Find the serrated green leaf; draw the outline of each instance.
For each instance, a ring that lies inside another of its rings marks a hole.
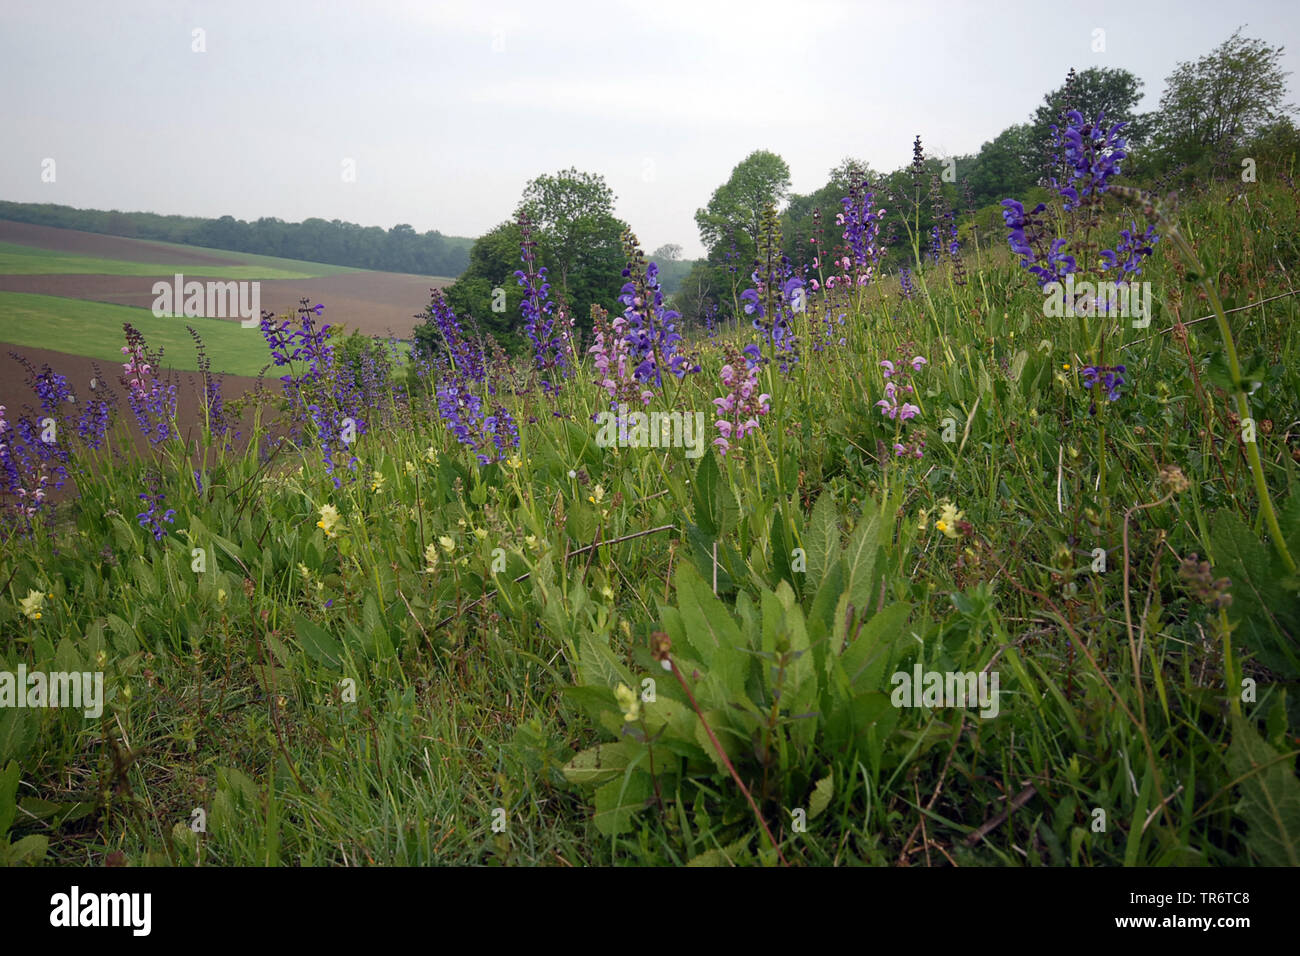
[[[873,590],[874,572],[881,525],[879,514],[874,511],[863,516],[845,548],[842,559],[846,580],[846,590],[851,604],[860,611],[869,609],[873,601]]]
[[[811,588],[820,587],[827,568],[835,561],[839,554],[840,540],[834,497],[829,491],[823,491],[815,503],[802,539],[807,561],[807,580]]]

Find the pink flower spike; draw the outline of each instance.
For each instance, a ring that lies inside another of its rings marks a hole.
[[[884,377],[887,379],[895,372],[895,367],[891,361],[887,360],[882,360],[879,364],[884,370]]]
[[[909,403],[902,406],[898,413],[900,420],[905,421],[918,415],[920,411],[919,407]]]
[[[922,366],[928,364],[926,359],[920,356],[916,356],[912,358],[910,363],[914,371],[920,371]]]
[[[899,443],[895,443],[893,446],[896,456],[900,456],[904,454],[906,450],[906,448],[903,444]]]

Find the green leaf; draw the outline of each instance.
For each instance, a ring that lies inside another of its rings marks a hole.
[[[295,632],[305,654],[315,662],[336,669],[341,667],[343,652],[341,643],[325,630],[299,613],[295,621]]]
[[[708,536],[719,538],[735,527],[740,515],[739,506],[718,467],[715,455],[708,453],[703,456],[697,469],[693,489],[695,522]]]
[[[691,651],[731,694],[741,694],[748,661],[741,648],[745,643],[741,630],[730,611],[717,599],[692,566],[681,563],[675,575],[675,580],[681,624]]]
[[[1234,714],[1232,740],[1226,756],[1228,768],[1233,777],[1245,777],[1238,785],[1241,797],[1234,810],[1247,825],[1247,845],[1265,866],[1300,866],[1300,781],[1295,776],[1292,758],[1284,758],[1265,741],[1245,718]]]
[[[869,608],[873,600],[872,587],[881,524],[879,514],[875,512],[863,516],[844,551],[843,560],[847,583],[846,588],[851,603],[861,611]]]
[[[839,650],[840,662],[850,683],[855,685],[861,680],[866,687],[881,686],[884,669],[895,642],[902,634],[902,630],[912,606],[904,601],[887,606],[868,620],[845,648]]]
[[[773,568],[778,580],[787,580],[797,585],[799,579],[792,570],[791,550],[786,538],[784,516],[780,509],[774,509],[772,516],[769,538],[769,545]]]
[[[748,851],[748,846],[754,836],[750,834],[725,847],[708,850],[697,855],[687,862],[687,867],[715,867],[745,865],[753,862],[752,855]]]
[[[10,846],[3,848],[3,856],[8,865],[36,865],[44,858],[48,847],[48,837],[42,834],[34,834],[25,837]]]
[[[616,658],[609,648],[590,633],[582,633],[578,643],[578,667],[580,684],[589,686],[602,687],[612,690],[620,682],[632,687],[638,686],[628,669]]]
[[[1300,648],[1291,635],[1300,634],[1300,598],[1283,587],[1284,570],[1273,554],[1234,513],[1226,510],[1216,513],[1212,521],[1210,538],[1216,575],[1230,578],[1233,602],[1228,609],[1229,618],[1240,623],[1237,633],[1243,646],[1249,649],[1272,671],[1290,679],[1300,678]]]
[[[833,772],[817,782],[809,799],[808,819],[815,819],[825,810],[833,796],[834,784]]]
[[[19,781],[19,767],[16,761],[11,760],[0,774],[0,839],[7,833],[15,814],[16,808],[16,802],[15,797]]]
[[[645,807],[652,794],[652,787],[648,774],[634,773],[629,777],[612,780],[598,788],[595,793],[595,805],[594,822],[598,831],[607,836],[612,836],[630,830],[632,816]]]
[[[22,798],[20,803],[23,813],[38,819],[49,820],[53,826],[60,826],[83,818],[93,813],[98,805],[93,801],[58,802],[32,797]]]
[[[813,588],[819,587],[827,568],[834,562],[839,553],[840,537],[833,493],[824,490],[814,505],[803,539],[807,562],[807,578],[809,586]]]
[[[623,774],[627,770],[631,757],[628,742],[602,743],[582,751],[561,769],[568,782],[583,786],[598,785]]]

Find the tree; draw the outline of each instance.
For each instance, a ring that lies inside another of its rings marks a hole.
[[[468,266],[455,283],[445,291],[446,300],[456,314],[463,319],[472,318],[481,328],[502,336],[517,327],[520,319],[519,309],[523,291],[513,274],[520,266],[521,231],[516,222],[506,221],[491,229],[476,241],[470,251]]]
[[[716,189],[706,207],[696,211],[695,219],[711,261],[719,261],[734,236],[742,262],[748,263],[756,253],[763,209],[769,203],[779,206],[788,196],[790,187],[790,174],[788,166],[780,156],[767,150],[757,150],[744,159],[733,170],[727,182]]]
[[[538,234],[538,242],[545,247],[547,263],[560,292],[567,297],[570,275],[576,261],[586,247],[600,242],[599,236],[608,230],[608,221],[613,218],[614,194],[601,175],[582,172],[572,167],[553,175],[543,174],[528,183],[515,215],[525,214]]]
[[[1158,148],[1171,163],[1193,162],[1212,148],[1226,154],[1273,123],[1296,111],[1295,107],[1283,104],[1288,73],[1281,69],[1282,46],[1271,47],[1261,40],[1242,37],[1240,29],[1211,53],[1194,61],[1180,63],[1168,78],[1155,123],[1155,137]]]
[[[992,140],[983,144],[978,154],[966,163],[959,160],[957,167],[959,172],[966,168],[965,177],[969,182],[972,203],[977,209],[1005,198],[1018,198],[1035,183],[1037,176],[1037,159],[1034,147],[1034,126],[1026,122],[1008,127]]]
[[[680,261],[682,253],[682,248],[679,244],[673,243],[668,243],[661,246],[651,255],[651,259],[661,264]]]
[[[626,225],[611,214],[589,214],[581,231],[567,234],[576,240],[568,249],[567,290],[558,282],[556,242],[546,231],[536,230],[538,266],[547,267],[551,298],[558,306],[561,300],[567,303],[579,329],[589,328],[592,303],[614,312],[624,279],[620,276],[624,266],[621,237]],[[521,231],[517,221],[505,221],[478,239],[469,252],[469,263],[459,278],[445,293],[448,303],[460,318],[472,318],[481,329],[490,332],[512,347],[513,334],[523,328],[520,307],[523,291],[514,273],[521,268]]]

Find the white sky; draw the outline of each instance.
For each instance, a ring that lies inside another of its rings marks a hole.
[[[1153,108],[1175,63],[1204,55],[1244,24],[1248,35],[1288,45],[1287,69],[1295,69],[1300,2],[1171,2],[963,2],[814,0],[533,2],[366,0],[174,2],[135,0],[0,2],[0,199],[210,216],[342,219],[387,228],[399,222],[454,235],[477,235],[510,216],[528,179],[572,165],[604,175],[617,195],[616,213],[631,224],[648,252],[664,242],[679,242],[689,257],[702,253],[693,216],[739,160],[758,147],[776,151],[789,162],[795,192],[822,186],[830,168],[850,154],[885,172],[908,163],[917,132],[931,155],[970,153],[1011,123],[1023,121],[1072,66],[1126,67],[1145,81],[1143,109]],[[56,161],[56,182],[40,181],[45,157]],[[194,29],[205,30],[206,53],[192,52]],[[343,182],[343,159],[355,160],[356,182]],[[1095,29],[1104,30],[1105,52],[1093,52]]]

